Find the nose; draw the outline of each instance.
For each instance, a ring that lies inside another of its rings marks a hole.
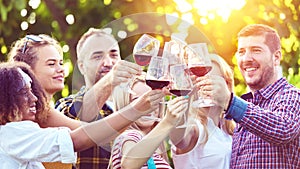
[[[35,102],[37,102],[38,99],[33,92],[30,92],[29,96],[30,100],[30,101]]]
[[[243,58],[245,58],[242,60],[247,61],[253,61],[253,56],[251,50],[246,50]]]
[[[65,69],[63,65],[59,64],[56,66],[56,72],[63,73],[65,73]]]
[[[112,66],[113,64],[113,60],[109,55],[108,53],[103,59],[103,65],[106,66]]]

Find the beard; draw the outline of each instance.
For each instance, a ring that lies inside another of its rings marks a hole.
[[[259,90],[269,85],[274,81],[271,80],[273,80],[276,73],[276,72],[272,66],[268,65],[263,69],[261,69],[259,73],[253,77],[245,77],[245,74],[244,77],[245,81],[248,87],[253,91]]]
[[[106,66],[102,68],[98,71],[97,72],[95,78],[95,84],[97,82],[110,72],[112,68],[112,66]]]

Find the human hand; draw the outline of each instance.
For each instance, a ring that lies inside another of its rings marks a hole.
[[[166,114],[163,119],[162,122],[164,121],[174,126],[175,126],[179,123],[182,118],[184,113],[186,113],[187,110],[188,112],[189,100],[186,96],[181,96],[183,97],[177,97],[173,99],[168,102],[167,107]]]
[[[225,80],[223,77],[216,75],[206,75],[208,76],[199,77],[194,79],[193,82],[194,82],[196,87],[198,90],[201,89],[202,95],[203,97],[212,99],[216,105],[218,105],[222,107],[223,108],[227,108],[228,103],[230,98],[231,91],[229,89],[228,85],[227,85]]]
[[[142,115],[144,115],[148,113],[152,112],[158,108],[159,106],[159,102],[161,102],[163,97],[165,96],[164,92],[161,91],[163,90],[150,90],[141,96],[133,102],[131,104],[133,108],[142,113]]]
[[[112,69],[107,75],[108,75],[111,77],[109,78],[113,87],[118,85],[122,83],[128,82],[128,79],[132,78],[133,75],[140,75],[142,72],[142,67],[134,63],[123,60],[120,60],[114,65]]]

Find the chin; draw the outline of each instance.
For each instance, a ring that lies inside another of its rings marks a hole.
[[[53,89],[54,90],[57,92],[60,91],[64,89],[64,84],[63,86],[59,86]]]

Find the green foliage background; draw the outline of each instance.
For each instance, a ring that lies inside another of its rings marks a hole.
[[[42,0],[36,9],[32,4],[33,0],[0,0],[0,46],[1,50],[0,55],[0,60],[5,61],[11,43],[17,39],[31,33],[35,34],[44,33],[52,35],[63,45],[69,45],[69,51],[64,54],[64,62],[70,73],[66,78],[66,82],[65,89],[56,95],[55,99],[66,96],[78,89],[82,82],[79,80],[82,78],[76,70],[76,59],[75,46],[80,36],[90,27],[95,27],[100,28],[114,20],[137,13],[149,12],[170,13],[177,12],[179,17],[185,14],[178,10],[178,4],[172,0],[157,1],[159,0],[58,0]],[[282,39],[283,56],[282,65],[283,75],[295,86],[300,87],[299,65],[300,63],[299,57],[300,21],[299,23],[300,0],[270,0],[266,1],[256,0],[247,0],[245,5],[242,9],[232,11],[228,19],[224,21],[221,16],[216,16],[213,20],[199,14],[197,11],[202,7],[194,7],[190,11],[193,15],[194,25],[205,34],[212,44],[215,52],[221,55],[234,68],[235,74],[235,92],[239,95],[245,92],[246,88],[243,79],[236,66],[236,62],[234,58],[234,54],[236,50],[236,33],[244,26],[251,23],[262,23],[267,24],[277,29]],[[159,31],[161,24],[146,19],[142,22],[132,23],[124,21],[120,28],[130,32],[139,31],[137,30],[152,27]],[[120,42],[122,56],[126,57],[130,55],[135,41],[137,37],[132,37]],[[66,16],[71,13],[75,19],[75,23],[70,25],[66,21]],[[22,31],[20,25],[23,23],[29,23],[28,29]],[[26,16],[21,16],[21,11],[24,9],[28,10]],[[207,24],[201,24],[200,19],[207,19]],[[168,40],[168,36],[163,36],[161,41]],[[187,0],[186,2],[191,4],[194,0]],[[71,82],[75,79],[79,79],[78,82]]]

